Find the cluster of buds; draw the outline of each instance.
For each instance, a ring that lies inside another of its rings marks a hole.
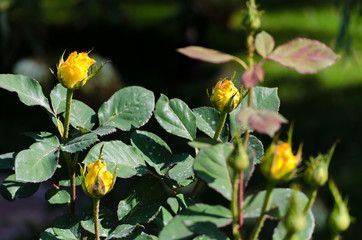
[[[296,169],[301,160],[301,147],[299,148],[298,153],[294,155],[290,144],[285,142],[281,142],[277,143],[272,143],[266,152],[262,160],[261,167],[262,172],[267,179],[274,182],[280,182],[287,181],[293,178],[296,172]]]
[[[88,53],[84,52],[78,53],[73,51],[64,62],[64,58],[63,60],[64,52],[57,66],[57,72],[56,76],[58,80],[65,88],[74,90],[79,88],[85,85],[87,81],[96,75],[100,71],[103,66],[103,64],[99,67],[91,68],[90,72],[89,69],[92,65],[96,63],[96,61],[88,56]]]
[[[102,197],[112,190],[115,183],[116,177],[116,173],[112,174],[107,170],[106,166],[106,162],[101,162],[103,161],[99,159],[93,163],[88,165],[86,169],[82,170],[82,187],[84,192],[89,196],[93,198],[98,198]]]
[[[213,107],[220,112],[224,113],[228,113],[234,110],[240,103],[242,99],[239,90],[235,87],[233,82],[229,80],[225,79],[221,79],[216,85],[213,89],[212,93],[210,97],[210,101]]]

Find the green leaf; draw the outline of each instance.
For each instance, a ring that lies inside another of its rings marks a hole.
[[[1,154],[0,157],[0,169],[14,169],[14,164],[15,158],[17,154],[16,152],[9,152],[11,153]]]
[[[141,87],[135,86],[124,88],[118,91],[106,102],[99,108],[98,114],[100,125],[107,125],[115,127],[120,129],[124,131],[127,131],[133,128],[137,128],[142,126],[147,123],[151,116],[154,108],[154,96],[153,92]]]
[[[258,87],[258,86],[253,88],[253,108],[256,109],[265,109],[277,112],[279,111],[280,101],[280,100],[277,93],[277,88]],[[240,110],[246,108],[248,105],[248,95],[247,95],[236,109],[230,113],[230,131],[233,136],[237,130],[242,127],[241,123],[237,120],[237,116]]]
[[[92,131],[90,131],[100,136],[103,136],[108,135],[112,133],[116,132],[117,129],[115,127],[107,125],[104,125],[100,126],[96,129]]]
[[[16,197],[21,198],[25,198],[29,197],[35,193],[38,189],[39,188],[39,184],[29,183],[17,181],[15,177],[15,174],[11,174],[13,175],[8,176],[2,183],[0,187],[0,192],[3,197],[9,201],[13,201]]]
[[[195,140],[190,142],[188,142],[188,145],[194,148],[200,149],[207,148],[208,148],[219,143],[219,142],[211,138],[205,137],[199,137]]]
[[[94,143],[98,141],[98,138],[96,134],[92,133],[85,133],[87,134],[83,134],[75,136],[72,138],[65,144],[61,146],[62,151],[66,152],[73,153],[79,152],[84,150],[90,146]]]
[[[169,178],[175,181],[179,184],[180,184],[185,180],[193,176],[194,176],[193,169],[194,159],[191,155],[185,154],[181,155],[175,155],[179,158],[181,158],[176,165],[169,169],[168,174]]]
[[[212,188],[218,192],[227,199],[231,201],[232,191],[232,186],[231,179],[228,166],[227,161],[229,157],[232,152],[233,148],[231,144],[217,144],[215,146],[201,150],[195,159],[194,168],[195,174],[201,179],[206,182],[207,185]]]
[[[264,31],[262,31],[256,35],[255,40],[255,47],[258,54],[264,58],[270,53],[273,51],[275,44],[273,37],[268,33]]]
[[[51,228],[46,229],[44,232],[43,232],[40,234],[40,238],[38,239],[43,240],[63,240],[64,238],[57,236],[53,229]]]
[[[161,169],[167,166],[172,154],[171,150],[167,144],[161,138],[154,134],[150,132],[142,131],[138,130],[133,132],[131,136],[131,144],[141,152],[145,157],[145,159],[149,165],[153,167],[157,170],[158,174],[161,174]]]
[[[79,239],[81,235],[81,228],[78,217],[74,215],[70,214],[66,214],[55,219],[53,226],[53,229],[54,233],[63,238],[70,239]]]
[[[72,102],[70,118],[70,124],[75,128],[81,128],[88,129],[88,130],[92,129],[95,124],[97,120],[97,116],[93,109],[91,108],[81,101],[73,100]]]
[[[193,109],[193,111],[196,117],[196,124],[198,129],[199,129],[211,138],[213,138],[214,137],[217,126],[220,116],[220,112],[219,112],[213,108],[207,107],[201,107]],[[229,137],[228,134],[228,128],[226,124],[225,124],[221,133],[220,138],[223,142],[227,142]]]
[[[165,95],[162,94],[156,104],[156,109],[154,112],[155,117],[159,124],[168,132],[174,135],[185,138],[191,140],[196,139],[196,118],[193,112],[189,108],[182,100],[178,99],[173,99],[169,100]]]
[[[49,104],[48,99],[44,95],[41,88],[40,84],[36,80],[20,75],[4,74],[0,74],[0,87],[9,91],[17,93],[19,98],[25,105],[29,106],[33,106],[38,105],[43,107],[52,113]]]
[[[120,141],[111,141],[107,142],[101,142],[92,147],[83,161],[85,164],[87,166],[92,163],[99,159],[100,150],[103,144],[104,145],[101,158],[106,162],[108,171],[112,173],[114,168],[117,167],[117,176],[123,178],[128,178],[136,175],[141,176],[147,174],[148,170],[145,164],[145,161],[143,157],[135,147],[127,145]]]
[[[255,164],[260,164],[262,159],[264,155],[264,147],[262,143],[258,138],[253,135],[250,135],[249,140],[248,147],[248,151],[247,151],[250,163],[248,168],[244,170],[244,185],[246,186],[248,183],[255,169]]]
[[[66,101],[67,89],[65,88],[59,83],[53,89],[50,94],[50,97],[53,110],[55,113],[57,115],[65,111],[66,107]]]
[[[338,57],[338,55],[330,48],[323,43],[318,41],[304,38],[297,38],[277,47],[273,52],[268,55],[267,59],[274,61],[285,67],[294,69],[300,73],[305,74],[313,74],[334,64]]]
[[[133,231],[136,227],[135,225],[125,224],[123,224],[118,226],[108,235],[109,236],[105,239],[119,238],[123,238],[129,236]]]
[[[222,227],[227,225],[231,223],[231,212],[227,208],[220,206],[214,206],[203,204],[198,204],[183,210],[170,221],[168,225],[164,227],[159,236],[159,240],[182,239],[187,238],[195,234],[189,229],[192,228],[198,224],[204,222],[208,222],[214,224],[218,227]]]
[[[147,223],[151,221],[156,217],[160,210],[162,205],[163,195],[162,187],[159,182],[159,181],[154,178],[142,178],[133,184],[130,190],[130,195],[125,199],[119,202],[117,213],[119,219],[122,223],[133,224]]]
[[[299,191],[285,188],[274,188],[272,194],[271,202],[268,214],[272,214],[272,216],[280,220],[284,218],[287,213],[288,207],[290,203],[292,193],[296,195],[297,200],[300,205],[307,205],[308,199],[305,194]],[[265,190],[255,195],[248,196],[244,201],[243,214],[244,218],[254,218],[259,217],[260,213],[264,200],[265,194]],[[300,240],[307,240],[311,238],[314,228],[314,218],[310,209],[306,219],[306,224],[305,228],[301,231],[297,233]],[[279,222],[279,224],[275,230],[273,237],[274,240],[284,239],[286,232],[283,224]]]
[[[200,238],[196,238],[194,239],[213,240],[231,240],[220,230],[219,230],[215,224],[210,222],[199,222],[194,224],[193,224],[190,226],[188,226],[189,230],[195,233],[199,234],[203,234],[201,238],[201,235]],[[185,222],[186,226],[188,224],[186,220]]]
[[[101,207],[99,213],[99,233],[101,237],[107,237],[114,227],[114,226],[112,218],[112,213],[110,210]],[[93,215],[93,211],[87,211],[82,213],[82,215],[80,223],[82,227],[82,228],[91,233],[95,234],[94,220]]]
[[[35,143],[31,145],[29,149],[19,152],[15,159],[15,169],[16,179],[20,181],[31,182],[41,182],[46,180],[53,176],[56,169],[58,163],[59,153],[59,139],[55,136],[51,136]]]
[[[64,205],[70,202],[70,195],[67,191],[59,189],[52,188],[45,193],[45,197],[47,201],[51,204],[56,205]]]

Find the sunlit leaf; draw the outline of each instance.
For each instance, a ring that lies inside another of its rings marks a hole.
[[[276,112],[270,110],[264,109],[260,109],[244,108],[238,113],[237,118],[243,127],[249,129],[249,128],[253,129],[259,133],[266,134],[273,137],[276,132],[280,129],[282,123],[286,123],[287,121],[283,116]]]
[[[135,86],[130,86],[122,89],[118,91],[107,101],[101,106],[98,112],[99,121],[100,125],[107,125],[115,127],[124,131],[127,131],[133,128],[137,128],[142,126],[147,123],[151,116],[154,108],[154,96],[153,92],[141,87]]]
[[[275,43],[273,37],[268,33],[264,31],[262,31],[256,35],[255,38],[255,46],[256,50],[260,56],[265,57],[270,53],[273,51]]]
[[[197,225],[204,222],[208,222],[217,226],[218,227],[222,227],[230,224],[231,220],[231,214],[230,210],[224,207],[220,206],[214,206],[203,204],[198,204],[183,210],[170,221],[168,225],[164,227],[159,236],[159,240],[182,239],[186,239],[194,234],[190,229],[194,229]],[[200,234],[200,231],[196,232]]]
[[[4,74],[0,74],[0,87],[9,91],[17,93],[19,98],[25,105],[29,106],[33,106],[38,105],[43,107],[51,113],[52,112],[50,108],[48,99],[44,95],[41,88],[40,84],[36,80],[26,77],[22,75]]]
[[[53,137],[46,138],[31,145],[30,148],[19,152],[15,159],[15,167],[16,179],[19,180],[29,182],[41,182],[46,180],[50,178],[54,173],[56,169],[58,163],[59,153],[59,146],[60,144],[58,138],[55,136],[51,136]]]
[[[300,73],[305,74],[310,74],[315,73],[334,64],[338,56],[334,51],[324,44],[318,41],[304,38],[296,38],[284,44],[279,46],[271,53],[267,57],[267,59],[274,61],[285,67],[294,69]]]
[[[233,149],[231,144],[217,144],[215,146],[201,150],[195,159],[194,167],[194,171],[197,176],[204,181],[205,181],[208,186],[212,188],[218,192],[227,199],[231,201],[232,191],[232,187],[231,178],[228,166],[227,161]]]
[[[136,175],[141,176],[147,174],[148,170],[145,164],[145,161],[142,154],[134,147],[126,144],[120,141],[111,141],[107,142],[101,142],[93,146],[89,151],[83,162],[87,165],[91,164],[99,159],[100,151],[101,147],[104,145],[101,158],[106,162],[108,171],[113,172],[115,167],[117,167],[117,176],[123,178],[128,178]]]
[[[179,48],[177,51],[186,56],[195,59],[207,62],[214,63],[223,63],[231,61],[235,59],[235,57],[231,55],[224,53],[211,49],[198,46],[190,46],[183,48]]]
[[[263,81],[264,77],[264,70],[260,64],[255,64],[247,69],[243,74],[242,77],[242,83],[243,83],[245,87],[249,88],[255,86],[258,82],[259,81]]]
[[[279,111],[280,101],[279,97],[278,96],[278,90],[277,88],[273,88],[261,87],[257,86],[253,88],[253,94],[252,105],[254,109],[266,109],[271,110],[277,112]],[[248,104],[249,93],[242,101],[238,107],[233,111],[230,114],[230,131],[232,135],[238,130],[242,127],[240,122],[237,120],[237,116],[240,110],[245,108],[249,105]]]
[[[186,103],[179,99],[172,99],[170,100],[164,95],[162,93],[156,104],[156,108],[154,112],[155,117],[159,124],[168,132],[174,135],[185,138],[191,140],[196,139],[196,118],[194,114],[187,105]]]

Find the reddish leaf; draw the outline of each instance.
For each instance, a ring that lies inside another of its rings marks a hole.
[[[260,133],[270,135],[268,136],[273,137],[276,132],[280,129],[282,123],[286,123],[287,121],[283,116],[276,112],[268,110],[262,109],[264,110],[256,110],[256,112],[249,117],[248,121],[251,128]]]
[[[272,138],[276,132],[280,129],[282,123],[286,123],[287,121],[283,116],[276,112],[270,110],[262,109],[253,109],[248,107],[243,109],[239,112],[237,116],[237,120],[241,123],[244,129],[251,128],[255,130],[256,132],[269,135]]]
[[[187,46],[189,47],[181,48],[177,49],[177,51],[191,58],[212,63],[223,63],[235,60],[236,57],[235,57],[231,55],[220,52],[215,50],[202,47],[198,46]]]
[[[318,41],[309,39],[301,38],[296,38],[278,47],[271,53],[266,58],[276,62],[285,67],[292,68],[300,73],[304,74],[308,74],[315,73],[335,63],[338,56],[334,51],[324,44]]]
[[[260,64],[257,64],[250,67],[243,73],[242,78],[242,83],[243,83],[245,87],[249,88],[254,86],[256,85],[258,81],[263,81],[264,77],[264,70]]]
[[[255,38],[255,48],[259,55],[265,58],[267,55],[273,51],[275,44],[273,37],[271,35],[264,31],[258,33]]]

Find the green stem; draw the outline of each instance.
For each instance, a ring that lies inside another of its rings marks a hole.
[[[75,168],[76,170],[76,161],[72,161],[72,159],[71,154],[64,152],[64,156],[65,156],[68,167],[68,170],[71,184],[70,185],[71,189],[71,193],[70,208],[71,213],[75,214],[75,208],[76,190],[76,186],[75,181],[76,173]],[[64,131],[62,135],[62,142],[65,143],[68,141],[69,135],[70,116],[71,110],[71,106],[74,90],[70,89],[67,89],[66,103],[66,107],[64,123]]]
[[[231,202],[232,220],[232,230],[234,238],[234,240],[241,240],[241,238],[240,227],[238,223],[239,217],[239,212],[240,214],[239,207],[239,200],[238,202],[239,196],[239,178],[240,174],[236,173],[235,174],[233,180],[232,198]]]
[[[228,113],[221,112],[216,129],[213,139],[216,140],[218,140],[220,136],[221,132],[226,121],[227,115]],[[198,179],[196,180],[196,184],[191,194],[191,198],[194,199],[197,193],[201,187],[202,186],[202,182]]]
[[[317,188],[314,188],[309,197],[308,203],[307,204],[304,209],[304,214],[308,214],[307,213],[311,208],[313,205],[317,195]]]
[[[100,240],[99,229],[99,207],[100,199],[98,198],[93,198],[93,214],[94,220],[95,234],[96,240]]]
[[[227,115],[229,113],[223,112],[221,112],[219,120],[217,126],[213,139],[216,140],[218,140],[220,136],[222,130],[226,121]]]
[[[274,187],[274,184],[270,182],[268,182],[268,183],[265,196],[263,206],[260,215],[256,224],[251,235],[250,240],[255,240],[257,239],[262,227],[263,227],[265,219],[266,219],[265,213],[267,212],[271,202],[272,191]]]
[[[74,90],[70,89],[67,89],[66,104],[66,108],[64,124],[64,128],[63,139],[62,137],[63,143],[64,143],[68,141],[69,130],[70,120],[71,106]]]

